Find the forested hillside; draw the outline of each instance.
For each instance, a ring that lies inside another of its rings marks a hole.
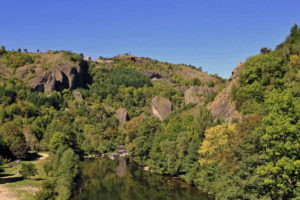
[[[100,58],[96,61],[83,60],[83,55],[65,51],[54,51],[31,53],[26,50],[10,51],[3,46],[0,51],[0,152],[1,164],[17,159],[25,159],[29,150],[50,151],[50,160],[44,167],[51,178],[45,182],[42,191],[38,193],[37,199],[67,199],[71,197],[77,175],[80,171],[79,164],[84,155],[99,155],[114,151],[118,145],[125,145],[131,159],[142,167],[146,166],[154,173],[176,176],[197,187],[212,194],[218,199],[295,199],[300,198],[300,65],[300,30],[295,24],[286,40],[273,50],[262,48],[260,54],[248,58],[245,63],[239,65],[229,80],[202,72],[201,68],[180,64],[176,65],[147,58],[135,57],[127,54],[110,58]]]

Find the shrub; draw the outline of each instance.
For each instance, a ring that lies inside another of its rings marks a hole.
[[[215,84],[213,80],[209,80],[211,81],[208,81],[207,85],[210,87],[214,87]]]
[[[201,81],[197,78],[193,78],[192,81],[191,81],[193,86],[200,86],[201,85]]]
[[[22,159],[26,157],[27,149],[28,151],[28,147],[23,141],[22,143],[16,144],[10,148],[11,151],[14,156],[19,159]]]
[[[23,66],[27,64],[30,64],[34,62],[35,57],[28,54],[26,54],[18,52],[7,52],[3,57],[3,62],[7,67],[15,69],[19,67]]]
[[[28,178],[30,176],[35,176],[37,174],[37,170],[33,164],[31,163],[22,163],[21,166],[21,168],[19,172],[23,178]]]

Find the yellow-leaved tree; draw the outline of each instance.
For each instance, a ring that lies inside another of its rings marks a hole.
[[[227,124],[225,123],[208,129],[205,133],[205,138],[198,152],[200,156],[199,161],[201,166],[205,167],[211,164],[216,163],[226,169],[233,171],[238,168],[236,161],[237,156],[236,155],[239,151],[240,146],[243,138],[243,134],[239,132],[235,124]]]

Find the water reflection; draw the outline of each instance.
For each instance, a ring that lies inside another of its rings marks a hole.
[[[168,177],[152,174],[146,171],[144,171],[132,164],[127,164],[126,160],[121,158],[117,160],[111,160],[106,158],[102,158],[97,160],[88,160],[83,162],[82,169],[82,173],[81,178],[78,184],[77,194],[75,195],[74,200],[185,200],[208,200],[209,198],[198,190],[185,184],[181,184]]]

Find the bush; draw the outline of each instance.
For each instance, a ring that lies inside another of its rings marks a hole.
[[[30,64],[34,62],[35,57],[28,54],[24,54],[19,52],[7,52],[3,57],[3,62],[7,67],[15,69],[19,67],[23,66],[27,64]]]
[[[0,51],[0,55],[2,55],[6,53],[5,46],[1,46]]]
[[[42,187],[43,189],[36,194],[34,198],[36,200],[55,200],[55,197],[56,195],[54,191],[55,191],[55,182],[47,181],[43,183]]]
[[[215,84],[213,80],[211,80],[206,84],[210,87],[214,87]]]
[[[10,148],[11,151],[14,156],[19,159],[23,159],[26,158],[26,154],[28,150],[28,146],[24,143],[18,143],[20,144],[16,144]]]
[[[27,163],[22,163],[21,166],[21,168],[19,172],[23,178],[28,178],[30,176],[35,176],[37,174],[37,170],[33,164],[31,163],[25,164]]]
[[[200,86],[201,85],[201,81],[197,78],[193,78],[192,81],[191,81],[193,86]]]

